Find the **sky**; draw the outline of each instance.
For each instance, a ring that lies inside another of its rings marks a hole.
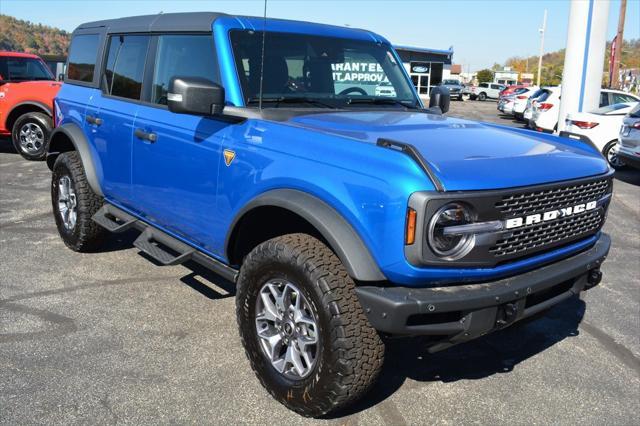
[[[453,62],[462,64],[465,71],[489,67],[496,62],[502,64],[510,57],[538,55],[540,40],[538,29],[542,24],[544,9],[549,10],[545,39],[545,53],[565,48],[570,4],[569,0],[385,0],[267,0],[267,17],[310,21],[338,25],[345,25],[371,30],[384,36],[394,44],[440,49],[454,48]],[[195,0],[0,0],[0,13],[70,31],[83,22],[134,15],[191,11],[212,11],[255,16],[263,16],[264,0],[237,0],[233,1]],[[640,0],[628,0],[625,24],[625,39],[640,38]],[[608,39],[612,39],[616,34],[620,0],[610,0]]]

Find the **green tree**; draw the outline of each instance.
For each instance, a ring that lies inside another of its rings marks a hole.
[[[477,76],[478,82],[482,83],[483,82],[489,82],[493,80],[493,72],[488,69],[484,69],[477,72]]]

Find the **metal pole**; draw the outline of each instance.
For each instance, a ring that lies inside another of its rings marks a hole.
[[[619,74],[620,58],[621,52],[623,45],[623,38],[627,0],[621,0],[616,41],[616,47],[614,53],[613,65],[612,80],[610,83],[610,87],[618,89],[620,85],[619,78]]]
[[[540,87],[541,75],[542,62],[542,58],[544,46],[544,39],[546,28],[547,15],[547,11],[545,8],[544,13],[542,28],[538,29],[541,35],[541,39],[539,56],[538,65],[537,82],[537,86]]]

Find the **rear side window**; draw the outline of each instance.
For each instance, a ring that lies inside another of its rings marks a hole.
[[[149,40],[149,36],[143,35],[116,35],[110,37],[108,48],[108,53],[105,71],[105,92],[110,95],[120,97],[136,100],[140,99],[146,57]]]
[[[545,90],[537,99],[538,102],[544,102],[548,99],[551,94],[551,92]]]
[[[93,81],[97,57],[99,37],[97,34],[86,34],[84,35],[77,35],[73,37],[70,48],[70,52],[68,62],[67,79],[72,80],[89,83]]]
[[[214,52],[213,39],[211,33],[201,35],[163,35],[158,37],[158,44],[152,86],[151,103],[167,105],[167,93],[170,80],[174,77],[197,77],[204,78],[215,83],[219,83],[217,64]]]
[[[479,87],[488,88],[488,84],[486,83],[481,83],[479,86]]]

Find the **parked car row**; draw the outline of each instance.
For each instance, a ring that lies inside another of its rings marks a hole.
[[[640,134],[640,123],[638,109],[640,98],[625,92],[607,89],[601,89],[599,109],[589,112],[568,114],[565,121],[565,128],[559,135],[592,144],[602,153],[612,167],[617,169],[640,162],[640,142],[636,142]],[[502,92],[496,108],[503,114],[512,115],[515,119],[524,121],[527,128],[547,133],[557,132],[561,93],[561,87],[517,87]]]

